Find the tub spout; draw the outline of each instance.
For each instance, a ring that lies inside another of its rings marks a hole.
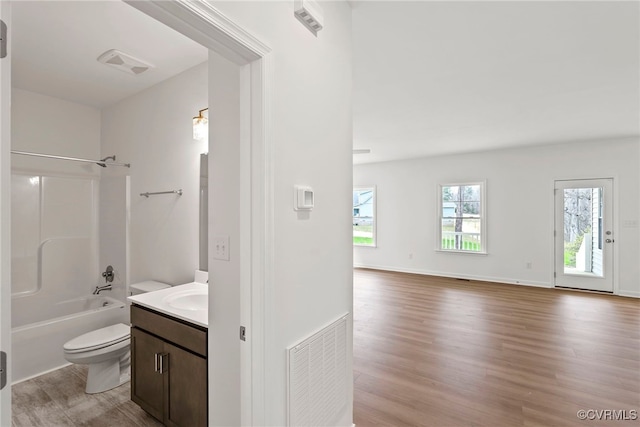
[[[100,286],[96,286],[95,290],[93,292],[94,295],[98,295],[101,291],[109,290],[112,290],[112,285],[110,284],[106,284],[108,285]]]

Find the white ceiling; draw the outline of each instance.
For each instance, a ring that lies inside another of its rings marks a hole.
[[[354,155],[354,164],[539,144],[636,136],[640,134],[640,65],[639,2],[483,2],[403,2],[386,2],[353,2],[354,96],[354,149],[371,148],[371,154]]]
[[[638,2],[617,2],[421,1],[353,1],[354,149],[370,148],[372,153],[354,155],[354,164],[528,145],[635,136],[640,135],[640,42]],[[20,1],[12,3],[13,86],[100,108],[108,106],[207,60],[207,49],[119,1],[64,2],[60,1]],[[102,52],[115,48],[157,66],[136,77],[96,62]]]
[[[15,87],[99,108],[106,107],[207,60],[208,52],[205,48],[121,1],[13,1],[12,6],[12,83]],[[138,75],[131,75],[97,62],[97,56],[110,49],[117,49],[154,65],[153,69]]]

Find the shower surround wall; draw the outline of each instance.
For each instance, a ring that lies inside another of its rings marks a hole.
[[[89,294],[99,268],[97,264],[97,179],[93,177],[64,177],[13,173],[12,179],[12,295],[14,299],[39,301],[35,306],[30,305],[27,313],[16,310],[13,315],[13,327],[33,322],[15,320],[31,316],[38,316],[36,321],[47,320],[40,318],[47,307],[60,302]]]

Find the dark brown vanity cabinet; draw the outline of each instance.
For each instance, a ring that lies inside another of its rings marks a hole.
[[[168,426],[206,426],[208,401],[207,394],[207,329],[178,320],[139,306],[131,305],[131,320],[132,324],[131,339],[132,362],[131,367],[131,399],[146,411]]]

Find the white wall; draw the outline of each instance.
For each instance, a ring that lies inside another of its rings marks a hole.
[[[614,205],[616,210],[614,226],[617,261],[614,279],[620,294],[640,296],[638,223],[640,212],[638,197],[640,182],[638,155],[639,139],[593,141],[427,158],[354,166],[354,185],[377,185],[377,248],[354,247],[354,264],[358,266],[466,278],[545,286],[553,285],[553,185],[555,179],[614,178]],[[437,185],[441,183],[486,180],[487,184],[487,238],[488,256],[436,252],[437,238]],[[525,268],[527,261],[532,263],[532,269]]]
[[[13,150],[91,159],[99,158],[100,154],[101,123],[100,110],[95,108],[19,89],[12,88],[12,125],[11,134]],[[29,170],[39,172],[47,172],[86,175],[98,175],[102,168],[93,164],[11,155],[12,170]]]
[[[210,128],[209,174],[211,183],[209,195],[210,204],[209,223],[210,236],[226,235],[230,237],[229,261],[213,259],[213,240],[209,239],[209,280],[210,286],[209,353],[213,358],[209,372],[209,424],[226,426],[241,425],[241,342],[238,337],[238,329],[241,323],[240,280],[241,261],[240,256],[240,170],[239,166],[240,156],[240,68],[211,51],[209,58],[210,102],[209,106]]]
[[[340,316],[352,311],[352,252],[350,236],[350,214],[352,173],[351,154],[352,127],[351,100],[352,75],[351,24],[350,8],[346,2],[321,2],[326,26],[315,38],[293,15],[293,1],[279,2],[216,2],[215,6],[230,18],[272,48],[274,74],[270,123],[273,128],[273,216],[274,220],[273,263],[273,285],[267,289],[265,334],[266,350],[266,425],[286,425],[286,349]],[[293,188],[295,184],[310,185],[315,191],[315,207],[308,217],[297,215],[292,206]],[[350,426],[352,422],[352,403],[347,401],[347,407],[337,424]]]
[[[152,279],[175,285],[192,281],[194,272],[198,267],[199,197],[199,175],[200,153],[207,150],[206,143],[192,140],[192,118],[201,109],[207,107],[207,64],[204,63],[107,108],[102,111],[102,137],[101,156],[116,155],[119,162],[131,163],[131,169],[111,167],[104,170],[103,177],[130,175],[131,197],[129,239],[130,283]],[[110,259],[119,259],[120,244],[105,244],[101,258],[105,263]],[[168,191],[182,189],[183,195],[159,195],[146,198],[138,194],[146,192]],[[123,266],[113,264],[114,268],[122,274]]]

